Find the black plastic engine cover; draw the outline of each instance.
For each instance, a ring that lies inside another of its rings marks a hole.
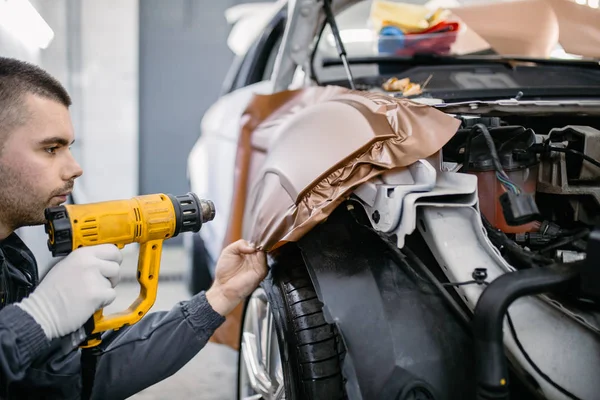
[[[473,346],[469,335],[428,280],[420,275],[408,264],[394,262],[389,249],[379,236],[369,228],[359,225],[342,205],[322,224],[316,227],[298,243],[320,300],[324,305],[323,310],[328,323],[336,323],[342,336],[347,351],[342,371],[347,380],[346,389],[350,399],[442,399],[474,399],[474,366]]]

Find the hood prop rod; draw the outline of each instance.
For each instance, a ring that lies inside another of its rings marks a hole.
[[[350,68],[347,58],[347,56],[341,37],[331,6],[331,0],[323,0],[323,8],[325,12],[327,21],[331,27],[332,31],[335,41],[338,53],[341,59],[345,69],[351,89],[355,90],[354,80]]]
[[[476,305],[472,322],[472,327],[476,349],[475,354],[478,374],[477,379],[477,400],[500,399],[508,399],[509,395],[508,380],[508,374],[503,343],[503,323],[509,307],[514,301],[523,296],[534,295],[568,288],[570,283],[579,277],[582,269],[582,263],[578,262],[570,264],[556,264],[544,267],[527,269],[504,274],[490,283],[482,293]]]

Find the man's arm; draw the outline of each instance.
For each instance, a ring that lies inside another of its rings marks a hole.
[[[254,290],[267,274],[266,255],[241,240],[226,247],[221,254],[216,266],[214,283],[206,293],[202,292],[193,297],[190,301],[181,303],[166,314],[160,313],[149,314],[140,322],[115,335],[113,340],[107,336],[106,348],[98,361],[92,398],[124,399],[174,374],[201,350],[218,326],[224,322],[224,316],[230,312]]]
[[[119,272],[120,252],[109,247],[99,247],[92,249],[80,249],[59,262],[34,291],[26,298],[17,303],[8,305],[0,311],[0,398],[14,398],[15,392],[19,390],[18,386],[27,378],[34,364],[41,358],[52,351],[53,339],[63,336],[85,323],[90,314],[106,302],[110,303],[116,295],[108,280]],[[78,304],[74,311],[72,304]]]
[[[0,311],[0,384],[1,386],[0,397],[5,398],[9,383],[22,379],[33,360],[41,354],[48,348],[50,343],[40,325],[28,314],[20,308],[11,304]]]
[[[118,331],[106,333],[99,347],[101,353],[97,359],[96,372],[92,394],[93,399],[124,399],[166,378],[176,372],[204,347],[212,333],[223,321],[224,317],[214,311],[202,292],[187,301],[181,302],[168,311],[150,313],[136,324]],[[39,393],[43,393],[49,398],[77,398],[82,391],[81,382],[81,353],[77,348],[74,352],[65,342],[71,342],[68,337],[51,341],[49,348],[36,358],[27,370],[23,380],[11,382],[10,395],[14,398],[35,398]],[[7,398],[0,393],[0,398]]]
[[[118,331],[106,333],[100,346],[101,353],[97,359],[96,372],[92,398],[124,399],[170,376],[181,368],[202,349],[216,328],[224,321],[224,317],[257,287],[266,274],[266,261],[264,253],[255,251],[242,240],[225,248],[217,264],[214,285],[205,293],[199,293],[191,299],[180,303],[167,312],[156,312],[148,314],[136,324]],[[36,360],[28,372],[25,380],[20,382],[19,389],[23,391],[21,398],[27,398],[27,394],[41,390],[55,398],[65,398],[81,391],[81,364],[79,351],[64,352],[59,343],[53,343],[50,350]]]
[[[205,293],[201,292],[188,301],[182,302],[168,312],[157,312],[149,314],[138,323],[123,330],[106,336],[102,345],[102,352],[98,359],[92,399],[124,399],[174,374],[193,358],[206,344],[216,328],[224,322],[224,317],[216,312],[207,301]]]

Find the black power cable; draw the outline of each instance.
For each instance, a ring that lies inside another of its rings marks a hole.
[[[510,315],[507,310],[506,315],[512,336],[518,348],[532,368],[546,381],[551,385],[557,390],[566,396],[574,400],[582,400],[567,390],[563,388],[555,382],[539,368],[535,362],[531,358],[524,348],[522,344],[518,338],[514,324]]]
[[[403,264],[407,264],[406,259],[411,260],[427,278],[432,285],[436,288],[440,295],[444,298],[451,309],[456,315],[461,323],[465,326],[466,330],[470,333],[470,327],[471,321],[469,317],[461,307],[452,297],[443,285],[416,254],[406,247],[401,250],[394,244],[386,240],[383,241],[389,249],[392,257],[398,262]]]
[[[452,282],[442,283],[442,286],[451,287],[457,287],[474,284],[481,284],[480,282],[473,280],[469,281],[461,282]]]
[[[579,157],[597,167],[600,168],[600,161],[597,160],[577,150],[569,148],[554,146],[550,145],[550,141],[548,139],[543,143],[536,144],[531,146],[529,150],[540,154],[543,153],[547,153],[553,151],[568,154],[570,153]]]
[[[558,240],[552,244],[545,247],[539,250],[539,254],[543,254],[569,244],[576,241],[588,237],[590,232],[589,229],[584,229],[570,236],[568,236]]]
[[[470,157],[470,149],[473,137],[476,132],[480,132],[483,136],[489,152],[495,172],[496,178],[505,190],[505,192],[499,196],[499,200],[505,220],[508,225],[516,226],[539,220],[541,216],[532,194],[524,191],[519,185],[512,181],[508,175],[504,170],[493,139],[487,127],[481,123],[476,123],[472,128],[467,138],[465,147],[462,171],[465,172],[469,169]]]
[[[503,173],[504,171],[494,142],[488,129],[484,124],[478,123],[473,126],[473,129],[482,133],[485,139],[486,144],[489,150],[493,163],[495,170],[499,173]]]
[[[471,319],[454,299],[450,295],[445,287],[454,286],[462,286],[472,284],[479,284],[490,285],[485,279],[486,275],[481,275],[482,271],[476,275],[474,270],[474,280],[463,282],[453,282],[441,283],[415,253],[406,247],[400,250],[383,235],[372,229],[371,230],[383,239],[383,241],[391,251],[392,256],[397,262],[406,263],[405,257],[413,262],[437,289],[444,298],[463,324],[470,326]],[[511,317],[507,309],[506,316],[509,324],[510,330],[517,347],[527,361],[540,377],[568,397],[575,400],[580,400],[578,397],[560,386],[541,370],[538,365],[534,362],[524,348],[519,339]],[[542,264],[553,261],[547,258],[529,253],[528,255]],[[483,223],[489,233],[495,231],[482,214]],[[513,242],[502,233],[503,239],[517,247],[524,253],[528,253]]]
[[[572,149],[559,147],[547,145],[543,148],[553,151],[564,153],[566,154],[569,153],[576,155],[580,157],[584,160],[590,163],[599,168],[600,168],[600,162],[589,156],[579,151]]]
[[[510,305],[519,298],[549,292],[567,290],[571,284],[579,278],[583,264],[578,262],[568,264],[556,264],[552,266],[522,270],[504,274],[497,278],[488,285],[479,298],[473,314],[472,325],[477,350],[476,355],[476,363],[478,367],[477,385],[478,399],[508,399],[509,391],[506,380],[507,372],[505,349],[503,343],[503,321]]]
[[[548,265],[554,263],[553,259],[524,249],[516,243],[507,237],[505,233],[498,229],[495,229],[483,214],[481,214],[482,223],[488,233],[488,237],[493,244],[499,249],[519,262],[519,266],[523,267],[540,266]],[[510,260],[513,265],[515,260]]]
[[[418,278],[431,284],[443,298],[449,307],[455,314],[459,321],[463,326],[468,334],[471,334],[471,319],[456,300],[450,294],[443,285],[419,257],[406,246],[401,251],[397,246],[395,241],[391,241],[390,237],[383,233],[378,231],[370,226],[367,219],[364,225],[361,221],[359,214],[352,213],[357,223],[358,223],[380,238],[387,248],[391,257],[398,263],[412,267],[407,260],[411,260],[424,276],[423,278],[419,273],[414,273]]]
[[[471,129],[467,137],[465,146],[463,166],[463,172],[467,172],[469,168],[470,158],[470,150],[473,138],[477,132],[482,134],[485,140],[486,145],[488,149],[497,178],[506,190],[516,193],[520,192],[521,188],[513,182],[510,179],[504,170],[493,139],[487,127],[481,123],[476,123]]]
[[[581,400],[578,397],[562,387],[552,380],[547,374],[542,371],[536,363],[535,363],[527,352],[519,339],[514,323],[508,311],[507,310],[506,315],[511,334],[519,350],[523,355],[526,360],[535,371],[541,377],[556,389],[566,396],[574,400]],[[480,284],[489,285],[489,281],[473,280],[471,281],[452,283],[444,283],[443,286],[460,286],[472,284]]]

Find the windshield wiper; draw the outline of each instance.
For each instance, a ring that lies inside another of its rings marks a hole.
[[[460,65],[477,63],[482,64],[507,64],[512,66],[515,63],[533,63],[538,65],[555,66],[569,66],[591,68],[600,68],[600,61],[592,60],[552,59],[543,59],[517,56],[512,57],[493,55],[477,55],[449,56],[423,53],[412,56],[392,56],[388,55],[376,56],[352,57],[345,59],[348,64],[397,64],[413,66],[434,65]],[[332,58],[325,58],[322,62],[323,67],[340,65],[340,60]]]
[[[532,63],[541,65],[574,66],[600,67],[600,61],[588,59],[561,59],[553,58],[549,59],[519,56],[484,55],[465,55],[456,57],[460,59],[473,62],[479,62],[481,61],[506,63],[515,62],[521,62]]]

